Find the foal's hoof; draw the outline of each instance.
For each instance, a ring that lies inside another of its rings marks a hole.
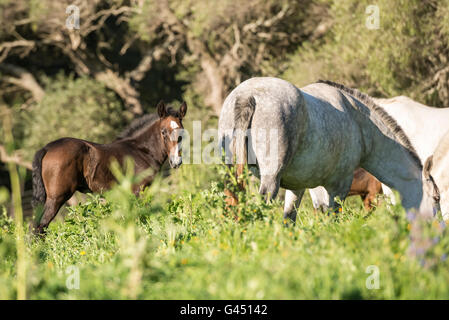
[[[32,234],[36,237],[41,238],[45,237],[46,231],[46,229],[44,227],[40,226],[36,227],[30,227],[31,230],[30,230]]]

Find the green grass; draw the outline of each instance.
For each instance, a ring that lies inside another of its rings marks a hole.
[[[131,194],[128,187],[132,181],[129,176],[124,176],[120,185],[102,196],[89,196],[85,203],[69,209],[64,222],[56,221],[51,224],[45,239],[29,239],[27,245],[27,299],[313,299],[449,299],[449,261],[443,257],[449,252],[448,230],[439,231],[437,223],[421,225],[422,235],[432,240],[438,234],[440,238],[419,259],[409,253],[411,228],[402,207],[382,205],[370,215],[364,211],[360,199],[352,198],[344,204],[343,211],[335,215],[316,213],[312,210],[310,199],[306,196],[299,210],[297,225],[285,225],[282,216],[282,204],[280,199],[266,205],[257,194],[257,181],[250,183],[247,193],[241,194],[242,204],[232,211],[226,209],[223,192],[223,167],[184,165],[167,178],[158,180],[138,198]],[[16,254],[14,236],[14,223],[4,215],[0,220],[0,299],[16,299]],[[367,267],[373,265],[379,268],[379,289],[366,289]],[[66,283],[71,275],[69,266],[78,266],[80,276],[79,289],[68,289]]]

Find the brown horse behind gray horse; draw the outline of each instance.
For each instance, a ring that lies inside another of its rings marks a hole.
[[[371,174],[362,168],[357,168],[354,172],[354,176],[348,196],[359,195],[361,196],[366,210],[371,210],[374,206],[377,195],[383,193],[382,189],[382,185],[380,181],[375,177]]]
[[[138,192],[141,187],[150,185],[155,175],[161,168],[168,156],[171,168],[178,168],[182,162],[181,154],[182,122],[187,110],[187,104],[183,103],[178,112],[168,107],[161,101],[157,107],[159,118],[149,126],[145,126],[125,138],[121,136],[110,144],[99,144],[73,138],[61,138],[48,144],[36,153],[33,162],[33,205],[44,204],[44,211],[42,217],[35,230],[38,233],[42,233],[57,214],[62,205],[77,191],[84,192],[101,192],[110,188],[116,180],[110,170],[110,162],[114,159],[123,164],[125,157],[133,158],[136,174],[151,168],[155,172],[133,187],[134,192]]]

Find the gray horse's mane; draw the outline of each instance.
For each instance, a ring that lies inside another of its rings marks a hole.
[[[327,80],[318,80],[318,83],[323,83],[329,85],[345,92],[364,103],[374,114],[378,116],[383,123],[391,130],[396,138],[406,149],[412,158],[421,170],[423,167],[421,161],[416,151],[408,137],[403,130],[396,120],[389,115],[386,111],[374,102],[373,98],[368,95],[357,90],[358,89],[349,88],[341,84],[337,83]]]
[[[117,136],[116,140],[132,137],[139,133],[143,130],[151,126],[155,122],[159,119],[158,113],[150,113],[135,119]],[[167,107],[166,112],[171,116],[175,117],[179,117],[179,112],[171,107]]]

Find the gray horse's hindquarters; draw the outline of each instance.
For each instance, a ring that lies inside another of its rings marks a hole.
[[[390,182],[400,193],[409,207],[422,208],[424,197],[420,166],[401,143],[395,140],[395,132],[402,132],[398,127],[391,128],[392,123],[384,120],[374,103],[369,104],[359,97],[369,99],[361,95],[356,98],[349,94],[356,91],[342,92],[343,86],[336,88],[331,85],[320,83],[312,84],[300,90],[284,80],[273,78],[253,78],[244,82],[232,91],[225,101],[219,118],[219,134],[221,139],[232,140],[235,127],[235,104],[237,96],[254,97],[255,107],[251,124],[251,145],[256,156],[261,178],[261,192],[277,193],[279,184],[289,190],[294,196],[288,197],[296,203],[305,188],[323,185],[330,192],[329,207],[334,207],[334,196],[344,199],[350,188],[354,169],[360,165],[361,160],[382,180]],[[258,135],[258,131],[270,131],[278,131],[274,140]],[[277,142],[276,158],[267,157],[266,149],[273,151],[270,145]],[[384,161],[380,162],[379,158],[374,152],[382,155]],[[286,210],[293,204],[285,202]],[[385,163],[390,163],[389,167],[385,168]]]

